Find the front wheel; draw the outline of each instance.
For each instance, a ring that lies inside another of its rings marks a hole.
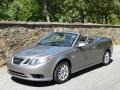
[[[110,59],[110,52],[108,51],[106,51],[103,58],[103,64],[106,65],[110,64],[111,60]]]
[[[70,66],[68,62],[64,61],[62,62],[60,62],[57,66],[54,72],[54,77],[53,77],[55,82],[59,84],[62,83],[66,82],[69,78],[70,74]]]

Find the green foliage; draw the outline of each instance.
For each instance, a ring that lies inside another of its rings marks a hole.
[[[6,12],[8,8],[8,3],[12,2],[10,1],[12,0],[6,1],[8,0],[0,0],[0,20],[5,20],[9,17],[8,16]]]
[[[99,23],[103,24],[105,23],[116,24],[120,24],[120,0],[0,0],[0,20],[6,20],[23,21],[40,21],[63,22],[69,22],[92,23]]]
[[[8,10],[8,14],[11,20],[15,20],[26,21],[37,21],[39,17],[39,9],[40,11],[39,5],[36,0],[14,0],[12,4],[11,3]]]
[[[63,7],[64,7],[62,11],[63,11],[64,16],[61,16],[60,21],[63,22],[84,22],[84,19],[85,7],[86,9],[85,4],[83,0],[77,0],[77,2],[74,0],[64,0],[64,2]]]
[[[22,4],[18,1],[20,0],[14,0],[12,4],[10,4],[7,14],[8,14],[10,20],[18,20],[19,18],[19,14],[22,7]]]
[[[37,20],[39,16],[39,9],[40,11],[39,5],[36,0],[22,0],[20,1],[22,5],[21,11],[20,9],[20,14],[19,19],[22,21],[37,21]]]

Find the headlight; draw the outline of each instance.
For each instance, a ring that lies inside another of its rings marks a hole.
[[[34,65],[41,64],[45,64],[46,62],[46,60],[44,59],[32,59],[29,63],[29,65]]]
[[[51,60],[51,57],[42,57],[38,58],[28,59],[24,62],[24,64],[31,65],[38,65],[38,64],[42,65],[47,63],[50,58]]]

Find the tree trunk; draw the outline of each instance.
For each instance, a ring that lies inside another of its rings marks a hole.
[[[42,0],[44,1],[44,10],[46,17],[47,22],[50,22],[50,18],[48,13],[48,9],[47,5],[46,0]]]
[[[82,10],[81,15],[81,22],[84,23],[84,17],[85,19],[84,13]]]
[[[108,16],[109,15],[105,14],[105,24],[108,24]]]

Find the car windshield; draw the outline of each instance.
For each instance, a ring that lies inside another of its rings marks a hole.
[[[52,34],[46,38],[41,41],[40,44],[41,45],[54,46],[60,46],[67,47],[71,47],[74,41],[77,36],[77,34],[69,33],[54,33]]]

